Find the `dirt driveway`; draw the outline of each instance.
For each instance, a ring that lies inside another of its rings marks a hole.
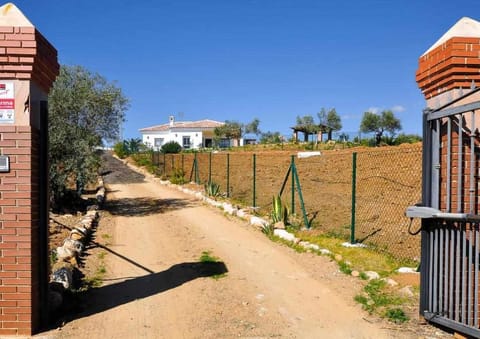
[[[107,248],[105,259],[106,278],[102,287],[91,289],[85,296],[83,310],[72,317],[64,326],[49,333],[52,337],[65,338],[267,338],[275,337],[290,338],[405,338],[440,337],[430,326],[398,327],[368,315],[353,301],[353,297],[361,288],[361,281],[340,273],[336,265],[327,258],[307,253],[298,254],[289,248],[272,242],[260,232],[240,220],[224,216],[221,211],[206,206],[189,196],[131,172],[120,162],[111,158],[106,166],[110,172],[105,178],[108,188],[107,202],[96,232],[96,242],[105,244]],[[206,252],[220,260],[215,264],[203,263],[198,259]],[[96,252],[91,250],[92,259]]]

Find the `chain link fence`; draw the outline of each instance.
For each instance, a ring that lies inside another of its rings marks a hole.
[[[421,174],[422,152],[421,143],[388,148],[369,148],[357,149],[355,197],[352,193],[352,176],[354,172],[352,150],[325,151],[319,156],[300,158],[293,151],[236,152],[165,154],[154,153],[153,161],[161,175],[171,179],[176,174],[182,173],[187,181],[195,182],[202,185],[210,181],[220,185],[221,192],[235,204],[253,207],[262,215],[267,215],[271,212],[273,196],[277,195],[284,184],[282,199],[290,206],[291,212],[301,216],[299,189],[295,184],[291,175],[286,177],[293,160],[297,171],[307,217],[315,231],[349,240],[353,239],[376,249],[403,259],[418,260],[420,253],[420,236],[414,236],[409,233],[409,227],[414,230],[420,226],[416,221],[411,222],[405,215],[405,209],[421,200]]]

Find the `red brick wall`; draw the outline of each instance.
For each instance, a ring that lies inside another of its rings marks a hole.
[[[0,27],[0,79],[30,79],[36,83],[41,89],[48,93],[50,88],[58,73],[59,67],[57,59],[57,52],[53,46],[33,27]]]
[[[480,161],[477,153],[474,157],[473,177],[470,175],[471,171],[471,142],[469,133],[462,132],[462,141],[461,152],[458,147],[460,142],[457,126],[452,125],[450,157],[450,209],[447,211],[447,169],[448,141],[447,126],[445,122],[441,127],[442,145],[440,152],[440,206],[441,210],[455,213],[457,212],[470,213],[470,205],[471,197],[470,192],[472,181],[474,190],[473,195],[473,214],[479,214],[480,210],[479,200],[478,202],[480,178],[477,174],[479,170]],[[462,183],[460,192],[458,191],[459,183],[458,176],[460,169],[459,161],[461,164],[461,170],[460,175]],[[475,147],[480,147],[480,141],[477,136],[475,139]],[[460,194],[460,206],[457,202]],[[465,131],[469,129],[464,125]]]
[[[9,335],[13,334],[28,335],[32,333],[32,329],[38,327],[38,319],[32,319],[32,297],[36,290],[37,281],[32,281],[32,268],[40,258],[32,257],[32,247],[37,246],[35,237],[38,227],[38,186],[33,167],[39,162],[35,155],[38,146],[32,139],[32,132],[29,126],[5,126],[0,126],[0,153],[9,155],[11,172],[7,173],[0,173],[0,313],[0,335]]]
[[[420,88],[427,99],[431,98],[439,94],[455,88],[470,88],[473,79],[478,87],[480,84],[480,38],[453,37],[419,58],[419,67],[416,73],[416,80]]]

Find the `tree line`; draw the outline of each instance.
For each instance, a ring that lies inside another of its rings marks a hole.
[[[363,133],[373,133],[375,144],[378,145],[382,142],[389,144],[393,144],[398,133],[402,128],[401,122],[391,110],[384,110],[378,114],[370,111],[364,112],[360,125],[359,131]],[[309,141],[309,137],[321,133],[327,134],[327,141],[333,139],[333,132],[340,131],[343,125],[340,117],[335,108],[328,109],[322,108],[317,114],[317,122],[312,115],[297,116],[295,125],[293,129],[304,134],[304,141]],[[218,127],[214,130],[215,137],[218,139],[222,138],[239,140],[246,134],[254,134],[260,137],[260,143],[278,143],[286,141],[280,133],[271,131],[263,132],[259,129],[260,120],[256,118],[249,123],[244,124],[237,121],[225,121],[225,125]],[[348,135],[342,133],[339,138],[348,141]]]

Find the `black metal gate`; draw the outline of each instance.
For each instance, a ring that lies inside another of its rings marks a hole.
[[[422,218],[420,314],[429,321],[471,336],[480,337],[479,316],[480,222],[478,197],[480,180],[479,151],[480,101],[468,103],[468,97],[479,91],[476,89],[469,94],[437,110],[428,110],[424,112],[423,127],[423,164],[422,205],[407,208],[407,216]]]

